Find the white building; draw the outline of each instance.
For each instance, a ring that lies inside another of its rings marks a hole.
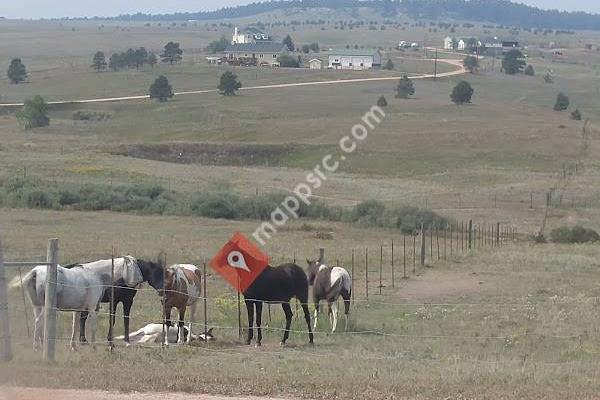
[[[322,69],[322,61],[319,59],[318,59],[314,58],[316,59],[311,59],[309,62],[309,68],[314,70],[318,70]]]
[[[466,50],[467,44],[467,43],[464,39],[460,39],[458,42],[457,46],[457,50],[462,51]]]
[[[443,48],[447,50],[453,50],[454,48],[454,38],[448,36],[444,39],[444,43]]]
[[[375,67],[380,67],[382,64],[382,55],[380,51],[376,49],[345,49],[341,50],[332,50],[329,54],[328,68],[333,69],[339,69],[362,70],[371,69]]]
[[[247,28],[243,30],[238,30],[237,25],[234,29],[234,33],[233,35],[231,44],[245,44],[265,42],[272,42],[272,37],[255,28],[251,27]]]

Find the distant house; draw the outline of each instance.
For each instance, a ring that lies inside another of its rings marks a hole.
[[[509,50],[516,49],[520,47],[519,41],[511,39],[500,39],[495,37],[493,38],[487,38],[482,41],[486,54],[491,55],[501,55],[509,51]]]
[[[261,42],[257,43],[253,43],[233,44],[228,46],[225,50],[225,56],[227,60],[251,59],[257,63],[255,64],[273,65],[278,63],[278,58],[283,54],[287,53],[287,47],[281,43],[267,42]]]
[[[467,46],[467,41],[464,39],[460,39],[458,42],[457,46],[457,50],[462,51],[466,50]]]
[[[444,43],[443,48],[447,50],[452,50],[454,49],[454,45],[455,39],[449,36],[444,39]]]
[[[243,30],[238,30],[237,26],[234,28],[234,32],[231,44],[244,44],[266,42],[272,42],[272,37],[256,28],[252,27],[249,27]]]
[[[380,67],[382,64],[382,55],[380,51],[376,49],[345,49],[341,50],[331,50],[329,54],[328,68],[333,69],[339,69],[362,70],[371,69],[375,67]]]
[[[318,70],[322,69],[322,65],[324,63],[319,59],[314,58],[316,59],[311,59],[309,62],[309,68],[313,70]]]

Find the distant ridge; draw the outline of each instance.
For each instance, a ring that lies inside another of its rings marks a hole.
[[[393,18],[400,14],[406,14],[415,18],[430,19],[453,18],[451,19],[493,23],[518,27],[581,30],[600,30],[600,15],[581,12],[565,12],[554,10],[544,10],[534,7],[512,2],[508,0],[465,0],[273,0],[241,6],[224,8],[214,11],[165,14],[152,15],[139,13],[119,16],[109,19],[128,21],[159,21],[196,20],[200,21],[241,18],[279,10],[292,9],[326,8],[335,10],[342,9],[349,10],[361,7],[372,8],[385,18]]]

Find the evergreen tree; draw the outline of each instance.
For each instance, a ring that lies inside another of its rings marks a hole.
[[[242,86],[241,82],[238,81],[236,75],[230,71],[226,71],[226,72],[222,74],[218,87],[220,94],[227,96],[231,96],[235,95],[237,90],[239,90]]]
[[[460,104],[471,103],[472,96],[474,92],[474,90],[469,83],[463,80],[456,85],[453,90],[450,96],[452,101],[456,104]]]
[[[173,97],[174,95],[172,87],[169,83],[167,78],[161,74],[150,87],[150,97],[158,99],[161,102],[167,101],[168,99]]]
[[[575,109],[571,114],[571,119],[576,120],[578,121],[582,119],[582,116],[579,110],[577,109]]]
[[[535,71],[532,65],[528,65],[525,69],[524,72],[525,75],[529,76],[533,76],[535,75]]]
[[[38,95],[31,99],[26,100],[23,107],[16,115],[19,122],[23,125],[25,129],[29,129],[47,126],[50,122],[48,115],[47,104],[41,96]]]
[[[394,69],[394,65],[391,59],[388,59],[384,67],[384,69],[388,70],[392,70]]]
[[[472,73],[476,72],[479,68],[479,60],[477,57],[473,56],[467,56],[463,61],[463,66],[471,73]]]
[[[405,74],[399,82],[397,88],[397,92],[396,97],[399,98],[406,99],[415,94],[415,89],[412,80],[410,80],[406,74]]]
[[[379,99],[378,98],[377,105],[380,107],[384,107],[388,106],[388,104],[387,100],[383,94]]]
[[[557,96],[557,98],[554,107],[554,111],[562,111],[567,110],[570,104],[570,100],[568,96],[561,92]]]
[[[294,52],[295,50],[295,46],[290,35],[288,34],[284,39],[282,42],[287,48],[290,52]]]
[[[150,53],[148,56],[148,64],[152,67],[150,68],[154,68],[157,63],[157,58],[155,54],[154,53]]]
[[[522,72],[525,67],[526,63],[523,53],[519,50],[514,49],[507,52],[504,57],[502,63],[502,68],[505,73],[510,75],[514,75],[518,73]]]
[[[20,58],[13,58],[7,72],[7,75],[11,83],[16,84],[23,82],[27,78],[28,74],[27,74],[25,65],[22,62]]]
[[[173,64],[181,61],[182,59],[183,50],[180,48],[180,44],[175,42],[171,41],[165,45],[163,53],[160,56],[163,62]]]
[[[100,51],[99,51],[95,53],[93,57],[93,61],[91,66],[97,71],[95,72],[100,72],[105,70],[107,66],[106,58],[104,52]]]

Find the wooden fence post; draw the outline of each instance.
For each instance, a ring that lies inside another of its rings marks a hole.
[[[407,279],[406,266],[406,235],[403,235],[403,278],[406,279]]]
[[[50,239],[48,243],[47,254],[47,269],[45,289],[44,319],[44,337],[43,360],[53,362],[55,358],[57,318],[56,299],[57,277],[58,253],[58,239]]]
[[[440,250],[439,233],[439,227],[436,225],[435,229],[436,237],[437,256],[438,261],[439,260],[441,259]]]
[[[449,231],[450,237],[450,256],[452,259],[453,253],[453,234],[452,223],[450,223],[450,233]]]
[[[354,305],[354,295],[355,289],[354,291],[355,285],[354,286],[355,279],[355,267],[354,269],[355,261],[355,251],[356,250],[352,249],[351,254],[351,282],[352,286],[351,297],[352,302]]]
[[[464,221],[461,220],[461,231],[460,236],[461,236],[460,240],[461,244],[461,252],[464,252]]]
[[[114,254],[115,256],[114,246],[112,246],[111,251],[111,276],[110,299],[109,324],[109,331],[108,335],[109,347],[109,351],[112,353],[114,350],[114,339],[113,341],[114,333],[113,331],[114,329],[115,316],[114,311],[114,292],[115,280],[114,271],[115,267],[114,262]]]
[[[426,249],[425,236],[424,226],[422,222],[421,227],[421,245],[420,260],[422,268],[424,265],[425,267],[425,253]]]
[[[13,357],[12,352],[12,346],[10,334],[10,328],[8,308],[8,293],[5,268],[4,263],[2,242],[0,237],[0,320],[2,323],[0,329],[0,362],[7,362],[11,361]]]
[[[203,265],[203,301],[204,333],[205,333],[204,337],[204,341],[207,342],[208,338],[206,334],[208,332],[208,328],[207,301],[207,291],[206,266],[206,262],[204,262]]]
[[[319,248],[319,260],[323,265],[325,262],[325,257],[324,259],[325,253],[325,249],[323,248]]]
[[[391,274],[392,284],[392,288],[395,288],[395,277],[394,258],[394,241],[392,238],[391,243]]]
[[[413,235],[413,274],[416,274],[416,235],[417,237],[416,232]]]
[[[365,288],[366,298],[368,301],[368,291],[369,287],[368,272],[368,248],[365,248]]]
[[[379,276],[379,295],[382,295],[382,286],[383,288],[382,280],[383,260],[383,245],[380,245],[380,249]]]
[[[471,250],[472,248],[472,238],[473,226],[473,222],[470,218],[468,226],[468,249]]]
[[[501,246],[500,245],[500,224],[501,223],[497,222],[496,229],[496,239],[497,247]]]
[[[430,263],[433,264],[434,257],[433,244],[433,225],[431,225],[429,226],[430,244]]]

